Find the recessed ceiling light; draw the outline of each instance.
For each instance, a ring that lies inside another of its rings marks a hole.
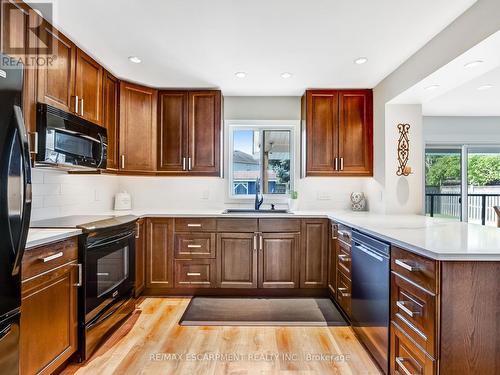
[[[366,57],[360,57],[355,60],[354,59],[354,63],[355,63],[359,65],[365,64],[368,60]]]
[[[236,72],[235,75],[237,78],[245,78],[247,75],[247,73],[245,72]]]
[[[128,58],[130,62],[137,64],[141,63],[142,61],[139,57],[135,56],[129,56]]]
[[[464,65],[465,68],[471,68],[476,67],[482,64],[485,61],[480,60],[477,60],[469,62]]]
[[[284,79],[288,79],[292,77],[294,75],[291,73],[287,72],[283,72],[282,74],[281,72],[281,77]]]
[[[438,89],[441,86],[438,84],[435,84],[425,87],[425,90],[429,90],[430,91]]]
[[[477,88],[477,90],[482,91],[490,89],[494,87],[494,85],[490,84],[486,84],[484,85],[483,85]]]

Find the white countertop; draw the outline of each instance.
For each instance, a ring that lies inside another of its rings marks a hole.
[[[198,211],[194,210],[179,211],[169,210],[152,210],[110,211],[99,214],[112,215],[135,215],[139,217],[207,217],[230,218],[246,218],[250,217],[269,218],[328,218],[336,221],[400,247],[437,260],[461,261],[500,261],[500,228],[463,223],[446,219],[431,218],[421,215],[389,215],[366,212],[338,211],[297,211],[292,214],[223,214],[223,209]],[[49,231],[58,232],[63,236],[79,235],[80,231],[70,230],[43,230],[38,231]],[[46,237],[52,239],[46,242],[51,242],[55,239],[47,233]],[[44,234],[39,234],[39,239]]]
[[[329,218],[400,247],[437,260],[460,261],[466,260],[483,261],[500,261],[500,228],[482,226],[477,224],[469,224],[447,219],[433,218],[421,215],[391,215],[366,212],[356,212],[343,210],[335,211],[297,211],[292,214],[222,214],[223,209],[210,211],[184,211],[150,210],[114,211],[114,215],[132,214],[137,216],[158,217],[209,217],[240,218],[244,217],[287,218]]]
[[[38,229],[30,228],[28,234],[26,246],[26,250],[30,249],[64,239],[80,235],[82,231],[78,229]]]

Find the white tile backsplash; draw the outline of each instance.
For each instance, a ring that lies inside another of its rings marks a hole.
[[[36,168],[32,170],[32,191],[33,195],[31,221],[53,217],[80,214],[97,214],[111,210],[113,202],[113,198],[118,189],[120,179],[116,176],[104,175],[71,175],[63,171],[50,169]]]

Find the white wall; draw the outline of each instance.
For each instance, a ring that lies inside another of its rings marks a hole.
[[[416,84],[429,75],[456,58],[491,35],[500,30],[500,8],[497,0],[479,0],[465,12],[412,56],[374,88],[374,181],[369,181],[366,185],[366,189],[369,199],[376,211],[381,212],[386,209],[386,199],[390,194],[388,187],[393,181],[392,177],[386,177],[393,172],[387,169],[388,159],[393,158],[392,154],[386,151],[388,137],[385,134],[390,123],[386,111],[386,104],[398,95]],[[414,163],[414,169],[423,169],[423,160],[419,163]],[[416,195],[413,199],[420,199]]]
[[[233,97],[224,97],[224,118],[227,120],[299,120],[301,111],[300,102],[301,98],[292,96],[280,97],[259,97],[245,96],[241,97],[235,96]]]
[[[118,177],[107,175],[71,175],[65,172],[51,169],[42,169],[38,168],[32,170],[32,195],[33,193],[31,221],[47,218],[79,214],[98,214],[112,209],[114,195],[118,188]]]
[[[474,117],[430,116],[423,117],[423,135],[425,143],[452,143],[489,144],[491,143],[500,144],[500,117]]]

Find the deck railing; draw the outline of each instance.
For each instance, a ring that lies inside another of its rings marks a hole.
[[[468,222],[479,222],[483,225],[489,224],[496,225],[497,221],[497,215],[494,209],[495,206],[500,206],[500,194],[476,194],[472,193],[468,195]],[[461,215],[461,203],[462,199],[460,194],[456,193],[426,193],[426,213],[433,217],[437,215],[456,217],[460,219]]]

